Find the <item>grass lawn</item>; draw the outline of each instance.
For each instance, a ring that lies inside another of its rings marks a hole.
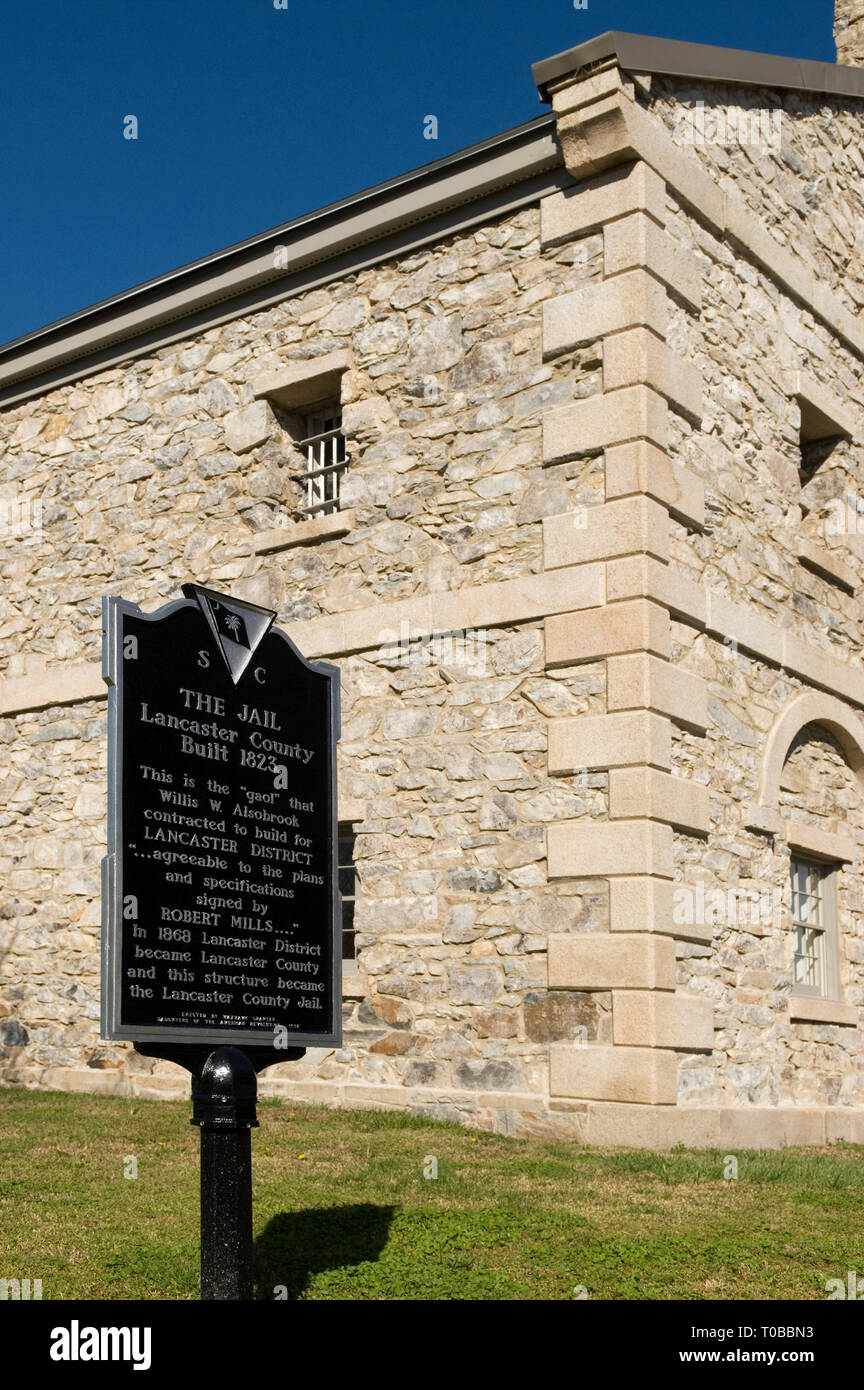
[[[261,1128],[252,1134],[257,1297],[272,1298],[278,1285],[293,1299],[571,1300],[580,1286],[598,1299],[825,1299],[825,1280],[864,1270],[864,1150],[850,1147],[737,1153],[738,1179],[724,1179],[727,1156],[719,1151],[609,1151],[483,1134],[390,1113],[337,1111],[265,1101],[259,1105]],[[0,1278],[42,1278],[44,1299],[196,1299],[198,1270],[198,1131],[189,1124],[191,1105],[0,1089]],[[138,1178],[124,1179],[127,1156],[137,1157]]]

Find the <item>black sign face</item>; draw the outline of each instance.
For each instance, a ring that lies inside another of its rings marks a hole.
[[[338,669],[305,661],[284,633],[272,628],[273,612],[188,584],[188,598],[148,615],[121,599],[105,599],[105,677],[109,682],[109,843],[103,878],[103,1037],[155,1041],[288,1047],[339,1044],[341,1017],[341,928],[337,878],[335,754],[338,735]]]

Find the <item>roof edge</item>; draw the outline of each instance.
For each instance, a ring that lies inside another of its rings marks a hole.
[[[535,63],[532,72],[542,101],[551,101],[548,88],[562,78],[613,57],[623,70],[662,76],[671,76],[701,81],[719,81],[737,85],[779,88],[864,99],[864,69],[823,62],[617,31],[608,31],[591,40]]]
[[[568,181],[552,115],[548,113],[493,137],[132,288],[0,347],[0,408],[37,393],[215,325],[240,312],[249,313],[328,280],[453,231],[487,215],[497,216]]]
[[[532,133],[548,125],[551,130],[553,119],[550,115],[542,115],[529,121],[459,150],[451,154],[326,205],[168,271],[12,339],[0,344],[0,362],[40,339],[47,338],[87,319],[99,317],[114,310],[124,302],[144,297],[199,275],[220,263],[242,257],[244,253],[277,243],[283,238],[291,238],[312,225],[336,219],[363,206],[370,206],[392,194],[434,183],[441,174],[497,152],[501,147],[517,144]]]

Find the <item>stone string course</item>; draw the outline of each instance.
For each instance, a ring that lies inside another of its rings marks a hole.
[[[553,98],[573,189],[404,259],[380,265],[0,414],[0,497],[42,500],[43,534],[3,542],[0,663],[9,714],[0,721],[3,846],[0,855],[0,1065],[7,1081],[146,1095],[184,1092],[177,1070],[98,1039],[99,862],[104,851],[105,704],[96,698],[49,706],[25,695],[98,659],[100,594],[109,590],[156,608],[188,577],[277,609],[278,620],[340,665],[344,687],[339,789],[356,828],[358,976],[346,983],[344,1044],[270,1071],[264,1092],[341,1104],[395,1105],[503,1130],[606,1142],[781,1143],[864,1137],[864,900],[858,887],[864,832],[862,788],[848,749],[815,721],[798,731],[782,773],[778,805],[756,811],[769,732],[801,691],[830,689],[834,711],[864,706],[859,595],[864,550],[856,527],[838,534],[831,517],[860,491],[861,435],[801,446],[802,402],[837,399],[850,420],[864,421],[860,361],[850,324],[862,301],[859,114],[854,103],[755,93],[783,110],[779,151],[688,144],[681,123],[697,99],[713,110],[728,94],[654,79],[648,91],[611,69],[561,83]],[[297,455],[288,418],[261,380],[300,376],[325,357],[338,378],[351,463],[344,485],[345,524],[297,531]],[[797,1006],[792,994],[788,835],[851,846],[838,874],[840,1000]],[[750,248],[692,195],[705,169],[723,191],[729,217],[775,241]],[[427,659],[436,608],[464,620],[445,655]],[[815,284],[809,305],[789,289],[788,252]],[[428,616],[399,634],[397,614]],[[351,613],[364,637],[350,646]]]

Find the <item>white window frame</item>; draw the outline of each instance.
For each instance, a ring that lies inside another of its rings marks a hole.
[[[790,877],[792,928],[792,992],[795,996],[839,1000],[839,933],[837,903],[837,875],[840,867],[835,863],[793,850],[790,859]],[[815,968],[808,972],[800,964],[812,959]],[[798,978],[803,973],[810,973],[811,978]],[[804,951],[798,950],[801,945],[814,949]]]

